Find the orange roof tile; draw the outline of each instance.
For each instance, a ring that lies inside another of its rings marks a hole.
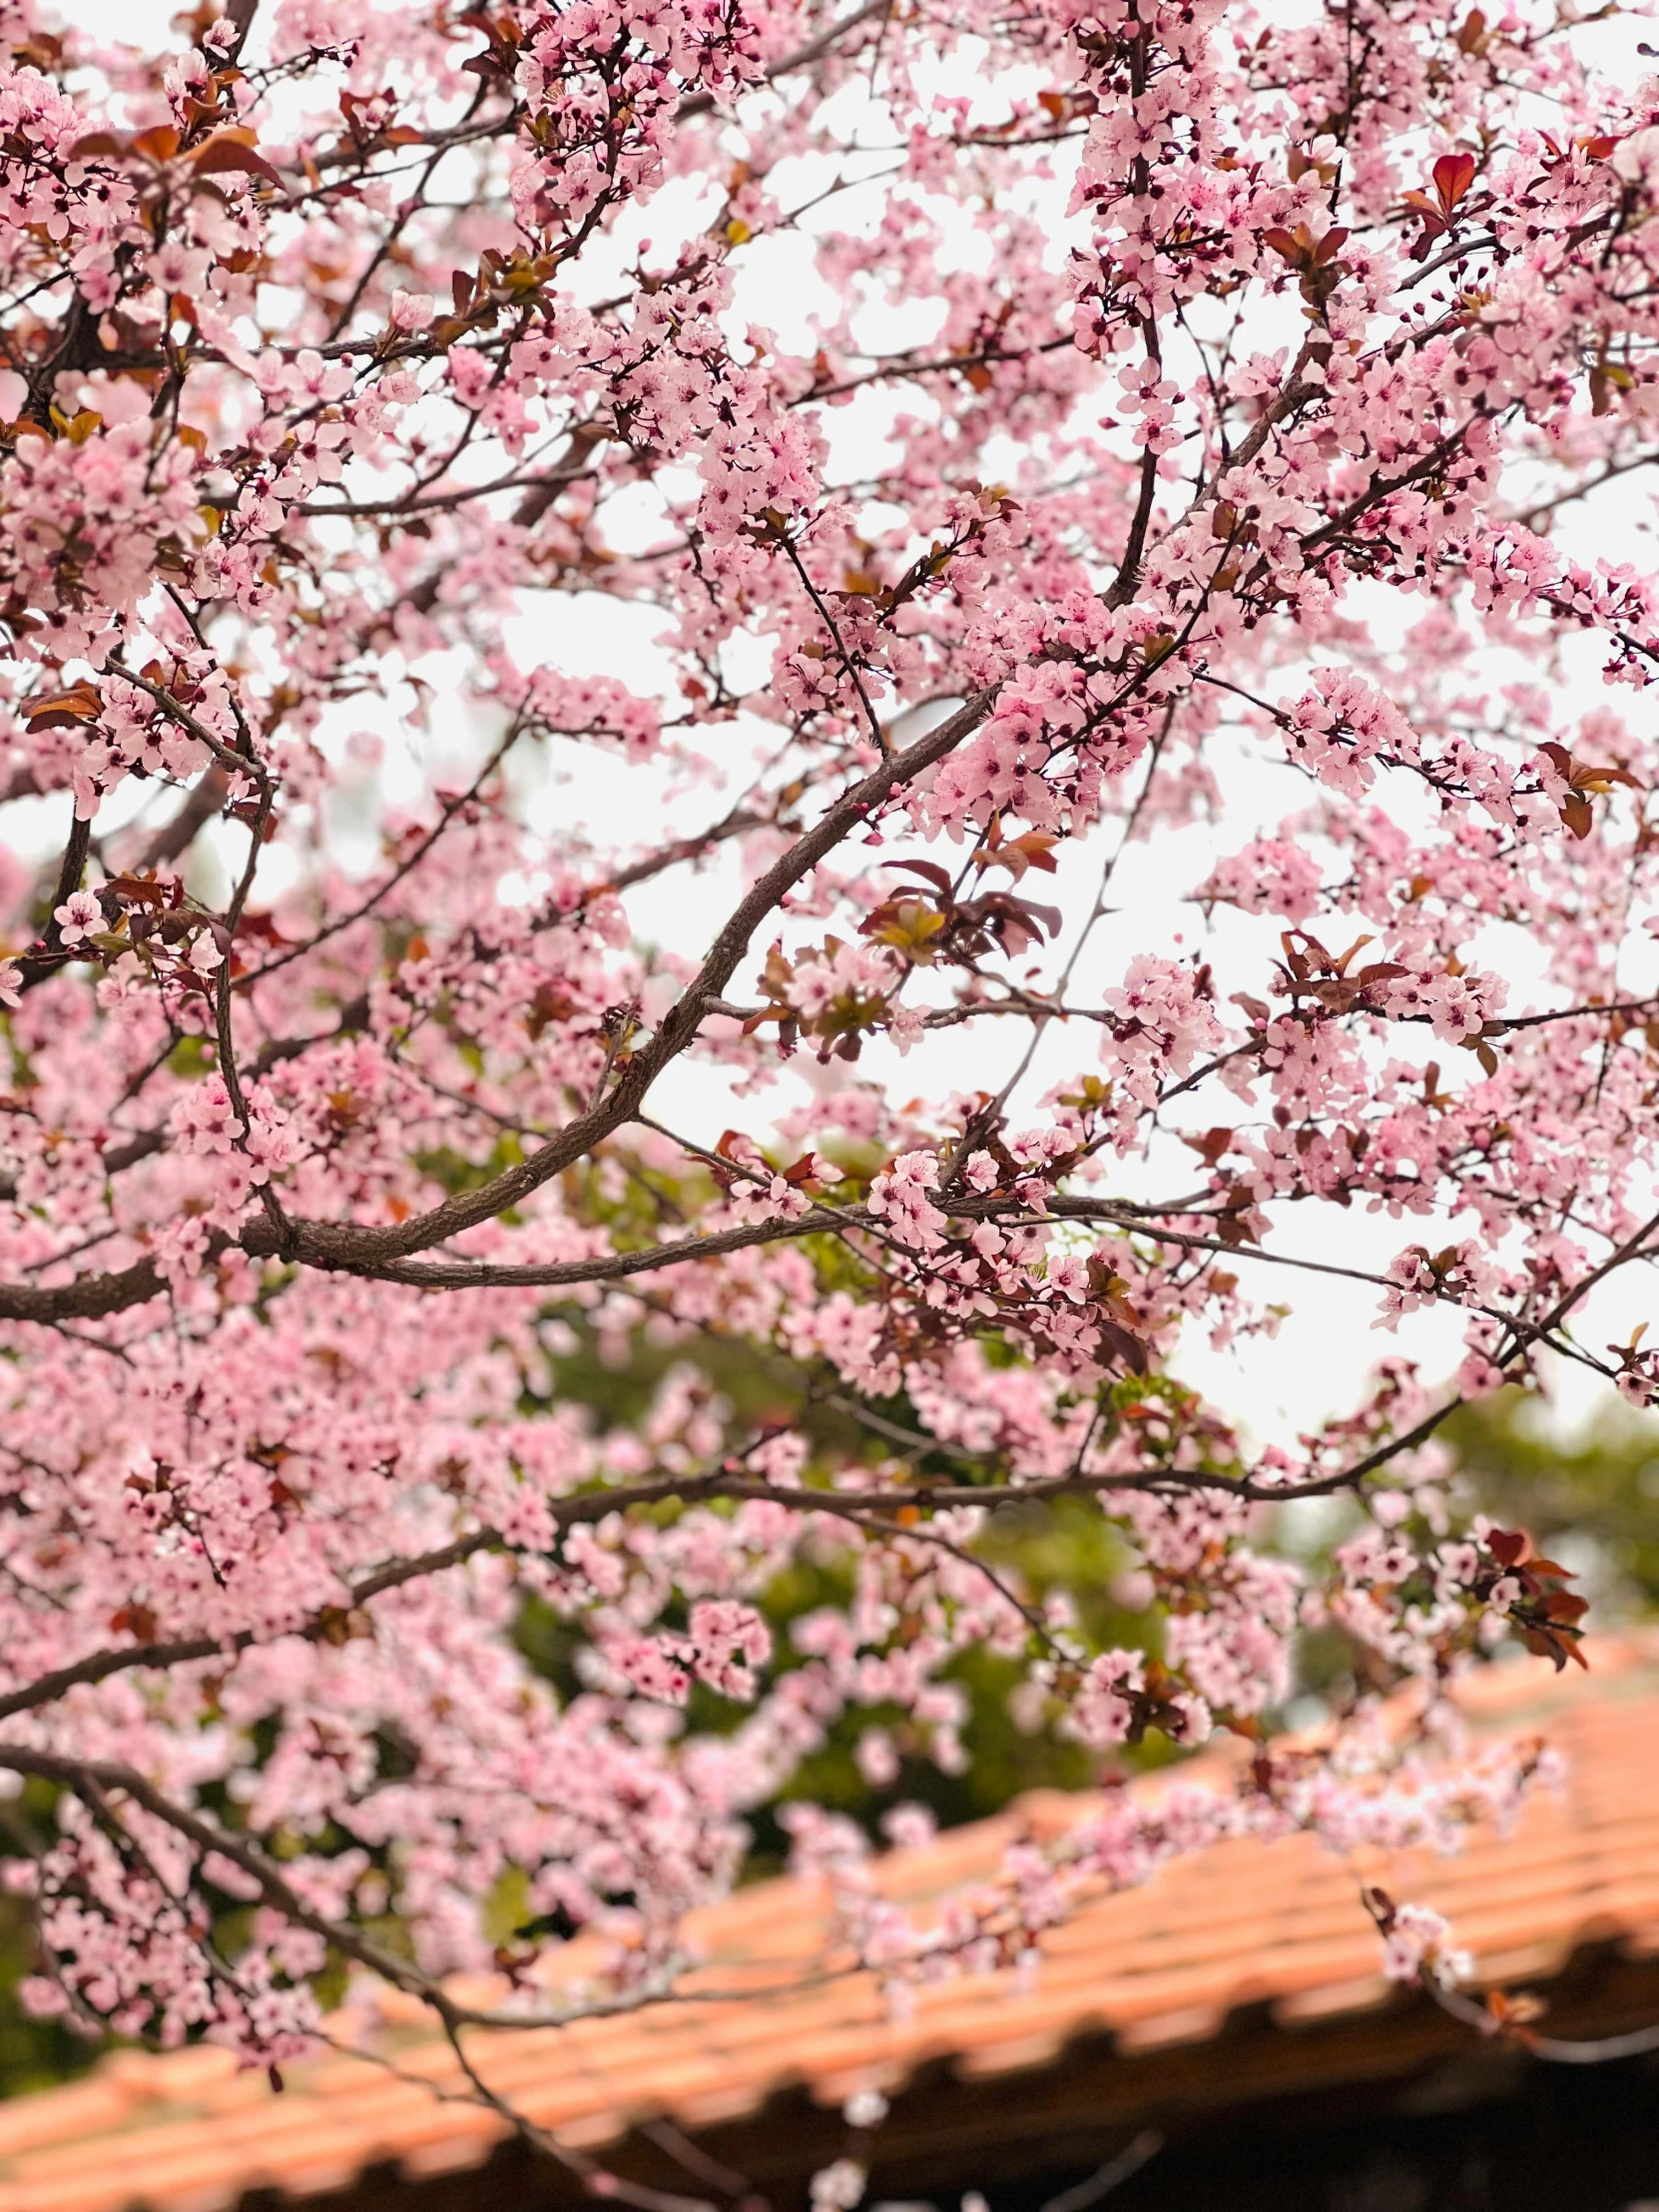
[[[689,1984],[713,1992],[561,2029],[500,2030],[474,2038],[479,2067],[499,2093],[570,2147],[596,2148],[659,2116],[692,2130],[751,2114],[791,2089],[832,2106],[866,2083],[896,2090],[926,2064],[945,2061],[964,2082],[1050,2065],[1076,2037],[1109,2035],[1125,2056],[1210,2039],[1240,2006],[1263,2005],[1287,2029],[1374,2009],[1389,2000],[1374,1936],[1358,1908],[1356,1871],[1308,1837],[1231,1844],[1171,1867],[1141,1891],[1099,1896],[1047,1939],[1035,1978],[983,1977],[923,1987],[900,2017],[888,2011],[868,1976],[849,1973],[801,1984],[829,1936],[829,1901],[822,1885],[789,1879],[745,1890],[704,1914],[694,1933],[708,1962]],[[292,2068],[282,2096],[215,2050],[110,2056],[88,2080],[20,2100],[0,2111],[0,2212],[226,2212],[254,2188],[297,2199],[344,2187],[371,2165],[392,2161],[413,2177],[480,2164],[508,2131],[498,2114],[471,2101],[448,2048],[427,2033],[420,2008],[388,1991],[379,2007],[388,2072],[367,2058],[335,2054]],[[1537,1668],[1497,1669],[1471,1686],[1464,1703],[1478,1726],[1544,1728],[1573,1771],[1566,1794],[1534,1800],[1512,1837],[1478,1836],[1454,1859],[1367,1854],[1366,1876],[1446,1910],[1484,1979],[1549,1978],[1585,1940],[1619,1941],[1633,1958],[1659,1950],[1659,1776],[1650,1755],[1659,1720],[1659,1643],[1635,1641],[1599,1650],[1593,1675],[1541,1684]],[[1014,1810],[883,1861],[882,1888],[918,1904],[989,1873],[1021,1826],[1053,1836],[1078,1817],[1081,1802],[1044,1791]]]

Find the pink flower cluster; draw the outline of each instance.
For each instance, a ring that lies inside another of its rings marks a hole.
[[[686,1916],[739,1880],[756,1820],[776,1806],[885,1980],[1022,1965],[1079,1895],[1231,1836],[1309,1829],[1338,1849],[1454,1844],[1472,1819],[1510,1817],[1547,1763],[1527,1749],[1446,1751],[1446,1685],[1508,1643],[1557,1666],[1580,1657],[1582,1600],[1521,1530],[1462,1520],[1433,1431],[1458,1404],[1573,1363],[1634,1404],[1659,1400],[1659,1358],[1617,1303],[1659,1252],[1659,840],[1653,832],[1659,574],[1621,517],[1659,421],[1659,79],[1601,80],[1541,0],[1483,14],[1356,0],[1286,10],[1199,0],[835,12],[814,0],[562,0],[493,13],[409,0],[197,12],[149,55],[16,0],[0,89],[0,1777],[44,1784],[43,1835],[10,1866],[40,1945],[31,1998],[97,2034],[218,2039],[267,2064],[304,2046],[340,1959],[442,2005],[449,2023],[646,2000],[674,1985]],[[812,1762],[853,1759],[890,1834],[914,1835],[917,1770],[961,1771],[992,1674],[1019,1725],[1085,1746],[1112,1788],[1062,1844],[1020,1839],[995,1881],[917,1922],[882,1897],[850,1824],[795,1802]],[[1250,1355],[1333,1275],[1396,1333],[1317,1391],[1343,1408],[1259,1448],[1184,1354]],[[1186,1754],[1219,1729],[1253,1739],[1237,1790],[1120,1791],[1149,1735]],[[1312,1632],[1349,1667],[1344,1724],[1286,1743]],[[1391,1972],[1456,1978],[1445,1931],[1405,1906],[1380,1921]],[[1281,1505],[1342,1500],[1331,1558],[1305,1556]],[[441,1994],[456,1970],[500,1975],[492,2005]],[[819,2176],[827,2208],[863,2188],[853,2159]],[[551,1955],[585,1930],[580,1985]]]

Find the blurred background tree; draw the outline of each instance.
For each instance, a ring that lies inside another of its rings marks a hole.
[[[1618,1406],[1578,1431],[1564,1430],[1540,1399],[1512,1388],[1457,1412],[1443,1431],[1457,1461],[1459,1500],[1506,1523],[1527,1526],[1541,1549],[1574,1569],[1592,1606],[1591,1619],[1605,1629],[1659,1609],[1659,1419]]]

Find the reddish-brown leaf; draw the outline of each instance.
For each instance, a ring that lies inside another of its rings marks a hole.
[[[1589,835],[1593,823],[1592,812],[1588,801],[1575,792],[1570,794],[1560,807],[1560,814],[1563,825],[1574,838],[1581,840]]]
[[[253,144],[251,134],[229,130],[217,133],[191,156],[193,173],[199,177],[239,172],[256,176],[279,187],[283,184],[280,175]]]
[[[1472,186],[1476,168],[1474,156],[1464,153],[1441,156],[1432,166],[1431,177],[1441,210],[1448,219]]]
[[[102,702],[97,692],[89,685],[79,684],[64,692],[32,703],[25,709],[31,729],[71,728],[96,721],[102,710]]]

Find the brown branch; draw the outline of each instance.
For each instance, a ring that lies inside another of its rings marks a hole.
[[[614,2011],[632,2010],[659,2000],[667,1991],[653,1983],[613,1998],[535,2013],[470,2006],[458,2002],[438,1979],[366,1936],[350,1924],[332,1919],[308,1906],[276,1863],[254,1841],[175,1803],[135,1768],[113,1762],[78,1759],[22,1745],[0,1742],[0,1769],[53,1782],[76,1793],[96,1814],[105,1811],[109,1794],[118,1793],[195,1846],[240,1868],[257,1887],[263,1900],[295,1926],[304,1928],[393,1986],[426,2002],[451,2033],[464,2026],[556,2026]]]
[[[824,32],[770,68],[759,82],[768,86],[784,76],[810,66],[830,53],[847,34],[872,17],[888,14],[893,0],[865,0],[853,13],[830,25]],[[685,122],[713,112],[719,104],[715,94],[701,93],[685,97],[675,110],[675,122]],[[752,86],[743,86],[739,92],[754,90]]]
[[[0,1322],[29,1322],[51,1324],[64,1320],[98,1318],[142,1304],[163,1294],[166,1283],[152,1260],[147,1257],[118,1272],[79,1277],[67,1285],[44,1288],[13,1283],[0,1285]]]
[[[428,1552],[390,1561],[342,1589],[340,1599],[300,1618],[287,1628],[164,1639],[97,1651],[37,1678],[33,1683],[0,1695],[0,1721],[55,1701],[79,1686],[88,1686],[133,1669],[159,1669],[203,1661],[234,1658],[262,1641],[315,1636],[339,1616],[363,1607],[385,1592],[457,1566],[483,1551],[519,1549],[494,1529],[483,1526]],[[647,1483],[589,1491],[549,1502],[548,1512],[556,1529],[585,1524],[632,1506],[660,1504],[677,1498],[694,1501],[725,1493],[727,1477],[682,1475]]]
[[[631,1118],[657,1078],[694,1041],[710,1000],[720,997],[747,951],[755,931],[792,887],[812,870],[874,809],[949,753],[987,715],[995,692],[986,688],[915,743],[842,792],[822,817],[753,886],[720,930],[695,980],[670,1010],[652,1040],[635,1053],[609,1092],[528,1159],[474,1191],[459,1194],[400,1225],[380,1228],[306,1221],[295,1222],[294,1256],[303,1263],[328,1267],[380,1264],[407,1257],[473,1227],[518,1204]],[[267,1251],[263,1225],[255,1224],[244,1245],[252,1254]]]
[[[1496,2013],[1458,1989],[1448,1988],[1426,1976],[1423,1984],[1443,2011],[1489,2037],[1496,2036],[1547,2062],[1582,2065],[1606,2063],[1659,2050],[1659,2024],[1620,2034],[1594,2039],[1567,2039],[1541,2034],[1526,2025],[1505,2026]]]
[[[91,845],[91,820],[82,820],[77,812],[74,816],[59,867],[55,888],[50,895],[48,917],[41,941],[44,951],[23,956],[16,963],[21,973],[23,989],[31,988],[59,970],[70,955],[64,947],[56,911],[80,887]]]
[[[847,1226],[872,1227],[872,1219],[864,1208],[815,1209],[796,1219],[777,1217],[671,1243],[579,1261],[512,1264],[477,1262],[354,1262],[347,1259],[314,1261],[318,1267],[436,1291],[475,1288],[555,1288],[622,1279],[799,1236],[839,1232]]]

